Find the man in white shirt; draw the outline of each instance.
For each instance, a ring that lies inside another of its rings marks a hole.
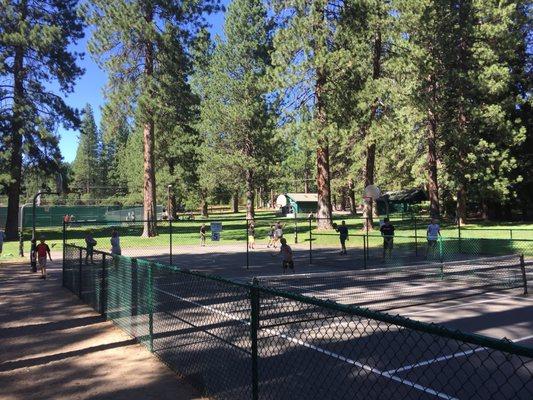
[[[441,235],[440,231],[440,227],[437,220],[433,218],[427,228],[427,238],[428,244],[426,254],[426,258],[428,258],[430,252],[434,252],[436,250],[437,246],[437,242],[439,238]]]

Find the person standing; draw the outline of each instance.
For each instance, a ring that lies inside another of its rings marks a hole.
[[[116,255],[121,255],[121,250],[119,233],[118,233],[117,229],[113,229],[110,241],[111,245],[111,254]]]
[[[254,249],[255,247],[255,226],[253,222],[250,222],[249,226],[248,227],[248,248],[250,249]]]
[[[203,223],[200,229],[200,233],[201,245],[202,247],[206,245],[206,227]]]
[[[51,262],[52,261],[49,247],[46,243],[44,237],[41,237],[40,242],[36,247],[37,258],[38,260],[38,264],[41,270],[41,279],[46,279],[46,274],[47,254]]]
[[[89,230],[85,238],[86,247],[86,251],[85,264],[88,264],[88,260],[90,257],[91,264],[94,264],[93,257],[94,247],[97,243],[93,236],[92,231]]]
[[[283,227],[279,221],[275,224],[274,229],[275,227],[274,234],[274,240],[273,247],[275,248],[277,247],[277,243],[280,242],[283,237]]]
[[[275,229],[274,225],[271,225],[268,235],[268,239],[267,248],[269,248],[272,246],[274,246],[275,241],[274,237]]]
[[[284,275],[289,267],[293,273],[295,271],[294,270],[293,252],[291,248],[287,243],[287,241],[285,238],[281,238],[280,241],[281,244],[280,249],[280,253],[279,253],[282,257],[282,263],[283,273]]]
[[[345,244],[348,239],[349,235],[348,228],[346,225],[345,221],[343,219],[340,226],[337,226],[335,223],[334,226],[335,230],[339,233],[339,238],[341,246],[341,250],[340,254],[342,255],[346,255],[347,253],[346,246]]]
[[[4,230],[0,230],[0,255],[2,254],[3,248],[3,244],[5,239],[5,235],[3,231]]]
[[[426,251],[426,260],[430,253],[435,253],[437,246],[437,242],[441,234],[440,230],[440,226],[435,218],[433,218],[427,228],[427,241],[428,245]]]
[[[385,218],[384,223],[381,227],[380,230],[384,240],[383,245],[383,259],[386,259],[387,252],[390,259],[393,247],[394,232],[395,228],[390,221],[389,218]]]

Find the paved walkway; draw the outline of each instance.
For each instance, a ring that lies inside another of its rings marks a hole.
[[[179,381],[176,375],[140,345],[79,301],[75,296],[61,286],[61,273],[59,263],[51,264],[47,281],[38,279],[38,274],[31,274],[27,265],[8,265],[1,263],[0,268],[0,400],[63,399],[75,400],[94,399],[133,400],[198,399],[202,398],[191,387]]]

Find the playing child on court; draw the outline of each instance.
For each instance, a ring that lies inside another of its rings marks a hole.
[[[284,275],[289,267],[294,273],[294,271],[293,252],[291,248],[287,243],[287,241],[285,238],[281,238],[280,241],[281,245],[280,250],[281,251],[277,254],[282,256],[282,263],[283,273]],[[273,256],[275,255],[274,253]]]
[[[440,235],[441,237],[440,227],[436,219],[433,218],[427,228],[427,239],[428,245],[426,251],[426,258],[428,258],[430,254],[435,252],[437,247],[437,242]]]

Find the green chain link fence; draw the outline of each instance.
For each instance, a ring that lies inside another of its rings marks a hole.
[[[94,251],[92,263],[83,247],[65,245],[62,284],[88,304],[135,338],[205,395],[223,399],[405,399],[533,399],[533,349],[507,341],[453,331],[438,325],[424,323],[367,309],[306,297],[257,284],[247,284],[152,262]]]

